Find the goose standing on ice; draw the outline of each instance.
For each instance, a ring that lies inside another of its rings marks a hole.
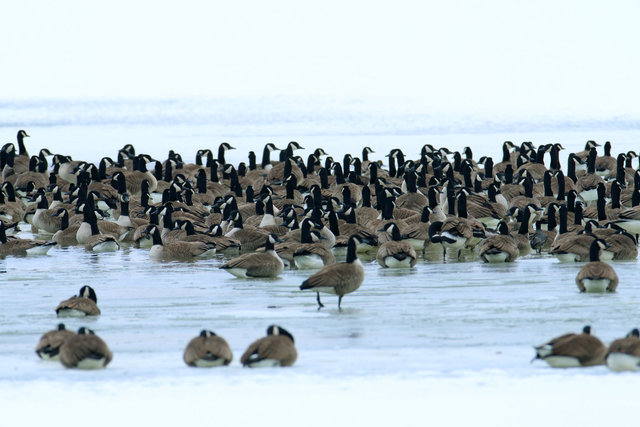
[[[309,290],[317,293],[317,301],[319,309],[325,306],[320,301],[320,292],[322,292],[338,295],[338,307],[341,311],[341,302],[344,295],[353,292],[359,288],[364,279],[364,268],[357,256],[356,249],[360,238],[356,235],[352,235],[348,242],[346,262],[332,264],[324,267],[304,281],[300,287],[301,290]]]

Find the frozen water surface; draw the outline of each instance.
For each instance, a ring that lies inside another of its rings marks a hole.
[[[621,282],[615,295],[580,295],[574,281],[580,265],[558,263],[555,258],[533,254],[508,265],[486,265],[477,260],[443,262],[437,250],[410,270],[383,270],[371,258],[363,258],[366,279],[359,290],[344,297],[342,312],[337,310],[337,296],[322,296],[326,307],[318,312],[314,294],[297,290],[310,271],[286,271],[273,280],[242,280],[218,270],[224,257],[188,262],[150,262],[147,250],[125,247],[116,253],[92,254],[81,248],[53,248],[47,256],[0,259],[0,399],[3,417],[16,425],[69,424],[51,414],[68,414],[68,407],[83,416],[94,415],[96,425],[125,423],[173,425],[194,422],[212,424],[220,420],[233,425],[319,424],[355,422],[409,424],[551,425],[624,421],[635,406],[639,380],[636,374],[610,372],[606,367],[553,370],[541,362],[529,363],[534,355],[532,346],[565,332],[578,331],[586,324],[592,325],[594,334],[607,343],[639,325],[638,262],[613,262]],[[410,135],[316,135],[300,136],[271,132],[221,139],[218,128],[175,124],[168,130],[156,123],[122,127],[103,125],[25,127],[33,137],[26,142],[32,151],[42,147],[95,161],[129,142],[160,159],[172,145],[190,162],[197,148],[212,147],[226,139],[239,149],[229,153],[232,162],[245,161],[249,148],[260,154],[265,141],[282,145],[295,138],[310,151],[320,145],[337,159],[345,152],[359,153],[364,144],[377,148],[373,158],[382,158],[391,145],[403,148],[410,155],[416,155],[424,142],[458,148],[470,145],[477,157],[488,152],[498,158],[502,141],[562,142],[569,151],[580,149],[586,139],[612,140],[615,152],[634,149],[640,132],[634,129],[587,131],[558,130],[545,133],[499,132]],[[58,302],[75,294],[84,283],[95,287],[102,316],[88,319],[63,319],[69,330],[88,325],[109,344],[115,357],[106,370],[87,372],[67,370],[58,364],[39,361],[33,350],[40,336],[59,322],[53,310]],[[246,346],[264,333],[268,324],[280,324],[294,335],[299,356],[294,368],[256,371],[241,368],[238,361]],[[224,337],[233,349],[234,360],[228,368],[198,369],[186,367],[181,356],[187,342],[206,327]],[[14,140],[16,126],[1,128],[6,140]]]
[[[301,420],[315,413],[308,421],[312,426],[333,420],[317,399],[388,418],[398,409],[417,416],[415,405],[429,412],[423,419],[446,420],[447,412],[463,405],[471,411],[447,415],[471,420],[492,406],[498,417],[527,408],[527,399],[560,407],[559,401],[574,402],[577,408],[605,391],[628,401],[638,380],[628,374],[615,374],[603,367],[556,371],[539,362],[531,363],[534,345],[567,331],[579,331],[584,324],[593,324],[594,333],[606,342],[623,335],[637,323],[639,293],[634,276],[638,266],[635,262],[613,264],[621,280],[618,293],[610,295],[580,295],[573,281],[580,265],[559,264],[554,258],[533,255],[508,265],[485,265],[476,260],[464,263],[421,260],[413,270],[382,270],[375,262],[364,258],[366,277],[361,289],[344,297],[342,313],[337,310],[337,297],[323,296],[326,307],[318,312],[313,294],[296,290],[310,272],[286,271],[276,280],[242,280],[216,268],[224,262],[223,257],[186,263],[151,263],[145,250],[130,247],[111,254],[91,254],[79,248],[53,248],[46,257],[3,259],[0,310],[2,329],[0,397],[23,406],[36,397],[44,405],[87,401],[86,412],[94,407],[147,408],[159,407],[171,417],[170,408],[193,408],[209,405],[242,412],[246,402],[268,411],[280,404]],[[112,363],[104,371],[88,372],[66,370],[59,364],[38,360],[33,350],[41,334],[59,323],[53,310],[58,302],[74,294],[83,283],[94,286],[103,315],[96,318],[63,320],[70,330],[87,325],[107,342],[115,355]],[[294,335],[300,357],[293,368],[257,372],[241,368],[238,360],[244,349],[272,323],[283,325]],[[189,369],[181,359],[185,343],[205,327],[228,339],[235,357],[231,367],[215,369]],[[350,409],[342,415],[360,419]],[[585,391],[585,396],[564,395]],[[117,416],[106,413],[104,421]],[[515,406],[503,407],[505,400]]]

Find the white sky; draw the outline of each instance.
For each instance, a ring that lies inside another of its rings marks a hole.
[[[191,96],[220,97],[290,95],[319,95],[340,98],[394,97],[394,101],[421,104],[436,110],[482,112],[487,110],[600,115],[640,113],[640,58],[638,54],[640,2],[636,1],[343,1],[208,1],[204,0],[156,1],[112,0],[107,2],[22,0],[3,2],[0,12],[0,99],[41,98],[147,97],[156,98]]]

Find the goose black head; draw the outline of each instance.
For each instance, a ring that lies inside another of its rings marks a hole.
[[[91,286],[85,285],[80,288],[79,295],[79,297],[81,297],[90,299],[96,303],[97,303],[97,297],[95,291],[90,287]]]
[[[291,333],[290,333],[285,329],[279,326],[275,325],[272,325],[267,328],[267,335],[272,335],[277,336],[279,335],[288,337],[294,343],[294,339]]]
[[[214,336],[216,336],[217,335],[213,332],[208,330],[202,330],[200,333],[200,337],[206,338]]]

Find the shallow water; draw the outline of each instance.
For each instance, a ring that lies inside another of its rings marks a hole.
[[[73,399],[85,399],[89,412],[105,401],[114,407],[147,409],[163,404],[165,414],[209,403],[207,396],[212,396],[220,406],[242,412],[247,395],[258,408],[268,409],[288,401],[291,414],[312,426],[334,421],[328,412],[308,419],[305,411],[326,407],[316,402],[331,393],[330,403],[340,407],[348,397],[359,396],[352,404],[361,409],[365,402],[372,402],[369,411],[387,420],[398,409],[417,416],[423,398],[431,402],[429,419],[442,423],[458,409],[461,398],[471,410],[456,413],[456,417],[472,422],[497,399],[512,403],[510,408],[502,407],[502,417],[481,419],[495,425],[517,413],[536,413],[514,397],[520,393],[533,403],[545,405],[558,413],[567,410],[560,402],[571,402],[577,405],[604,403],[597,395],[607,391],[609,408],[628,401],[637,383],[633,374],[616,374],[603,367],[557,371],[540,362],[529,363],[534,355],[533,346],[558,335],[592,325],[594,334],[607,343],[639,325],[640,288],[636,279],[638,261],[613,263],[621,282],[615,295],[580,295],[574,281],[580,264],[561,264],[554,258],[532,254],[509,265],[485,265],[473,257],[467,262],[443,261],[437,251],[412,269],[392,271],[380,268],[375,260],[363,259],[366,279],[359,290],[343,298],[343,310],[338,312],[336,296],[323,295],[324,309],[318,311],[314,294],[298,291],[299,284],[312,272],[287,270],[274,280],[240,280],[218,269],[225,257],[189,262],[156,263],[149,260],[147,250],[125,247],[116,253],[92,254],[81,248],[53,248],[46,256],[21,258],[9,257],[0,261],[0,398],[13,404],[13,412],[28,408],[33,395],[50,406]],[[162,159],[170,148],[178,147],[188,162],[198,148],[214,148],[224,139],[239,147],[228,155],[230,162],[247,161],[244,155],[250,148],[260,155],[263,143],[297,140],[310,149],[321,146],[338,160],[346,152],[358,153],[367,144],[378,151],[372,158],[381,158],[392,145],[415,157],[425,142],[457,149],[471,145],[476,156],[489,153],[498,158],[502,141],[562,142],[568,151],[580,150],[587,139],[612,140],[616,151],[635,149],[640,132],[632,126],[621,129],[573,130],[569,126],[545,132],[512,131],[467,133],[460,127],[447,132],[397,136],[400,125],[390,126],[392,132],[372,135],[351,134],[338,126],[333,134],[292,135],[275,125],[259,131],[245,125],[246,136],[224,137],[238,130],[230,125],[175,123],[46,123],[31,127],[17,119],[0,130],[7,140],[14,140],[16,127],[24,127],[31,135],[27,147],[43,147],[94,161],[130,142],[143,151]],[[113,362],[102,372],[79,372],[38,360],[33,350],[40,336],[59,322],[53,310],[58,302],[75,294],[84,283],[95,288],[103,315],[92,319],[63,319],[69,330],[88,325],[107,342],[114,354]],[[292,369],[255,372],[241,368],[238,361],[247,344],[264,334],[269,324],[280,324],[294,335],[300,357]],[[188,368],[181,359],[185,344],[206,327],[227,339],[235,357],[229,368],[210,370]],[[347,420],[357,416],[344,406],[340,412]],[[533,417],[518,421],[520,425],[538,424]],[[104,413],[103,423],[119,417]]]

